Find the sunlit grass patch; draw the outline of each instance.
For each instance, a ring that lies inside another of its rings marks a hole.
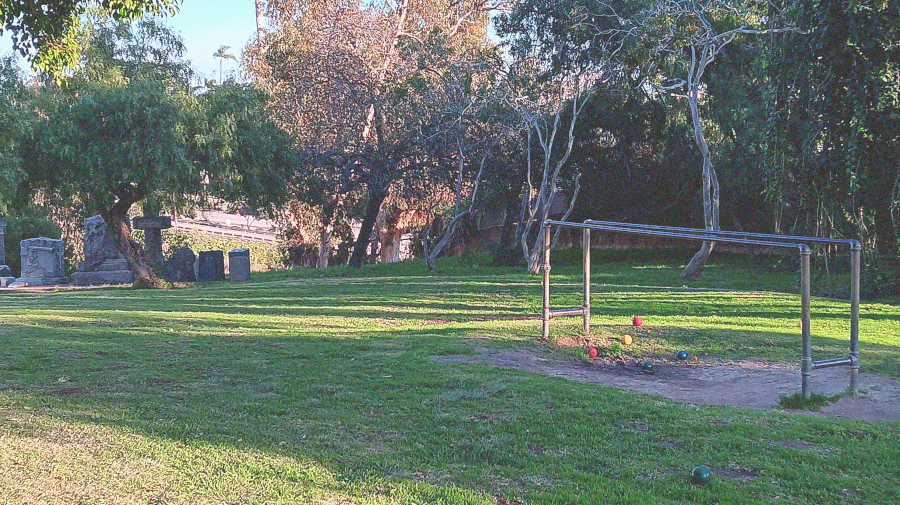
[[[484,353],[527,348],[542,360],[572,359],[574,351],[539,344],[540,281],[517,270],[477,267],[468,272],[449,259],[439,275],[424,275],[422,264],[261,274],[248,284],[214,284],[173,290],[97,290],[0,296],[0,503],[225,503],[494,504],[516,500],[526,503],[766,503],[791,499],[799,503],[896,503],[898,423],[868,423],[688,404],[520,371],[492,368],[476,358]],[[640,258],[645,267],[622,261],[596,264],[592,335],[582,336],[578,318],[552,320],[552,336],[604,339],[611,350],[625,332],[635,336],[635,344],[614,349],[626,357],[670,357],[675,348],[722,359],[756,358],[795,363],[799,356],[798,296],[769,286],[741,289],[746,271],[722,263],[713,284],[682,285],[674,262]],[[863,366],[868,370],[900,378],[897,306],[865,303],[862,312]],[[814,352],[828,358],[846,351],[846,302],[814,299]],[[562,264],[554,270],[554,304],[576,307],[580,302],[580,266]],[[690,485],[689,470],[700,463],[718,471],[707,488]],[[633,314],[644,317],[642,328],[630,326]]]

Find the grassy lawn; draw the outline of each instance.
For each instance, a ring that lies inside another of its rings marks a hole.
[[[695,405],[529,373],[434,358],[449,355],[475,355],[478,349],[532,348],[550,358],[562,352],[537,343],[540,281],[515,269],[491,268],[447,259],[438,275],[425,275],[422,263],[259,274],[252,283],[199,285],[184,289],[154,290],[107,289],[0,295],[0,504],[48,503],[257,504],[477,504],[724,503],[895,504],[900,502],[900,423],[876,423],[818,418],[795,414]],[[643,356],[670,355],[674,348],[725,359],[754,357],[786,362],[799,361],[799,302],[793,273],[770,274],[734,258],[713,260],[702,282],[686,285],[678,277],[682,256],[595,254],[593,311],[597,331],[613,336],[637,314],[646,320],[632,354]],[[900,378],[900,308],[894,303],[863,303],[861,347],[864,371]],[[844,300],[813,300],[814,358],[846,355],[849,305]],[[580,264],[575,253],[563,252],[555,258],[553,306],[580,305]],[[702,464],[718,470],[709,486],[691,485],[690,468]],[[574,318],[552,322],[553,337],[577,334],[580,324]]]

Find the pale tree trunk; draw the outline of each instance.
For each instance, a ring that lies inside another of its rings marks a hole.
[[[694,81],[689,90],[688,101],[691,113],[694,130],[695,141],[702,155],[702,190],[705,230],[720,230],[719,217],[719,186],[714,166],[712,162],[708,144],[703,133],[699,112],[699,81]],[[702,272],[715,244],[711,241],[704,241],[700,249],[692,258],[682,273],[682,279],[698,279]]]
[[[549,215],[551,206],[559,190],[559,175],[571,154],[575,139],[574,134],[575,124],[588,98],[578,96],[580,88],[576,81],[572,98],[572,115],[568,130],[568,136],[564,151],[554,166],[551,162],[555,138],[560,129],[560,117],[565,105],[565,98],[560,91],[559,103],[556,109],[552,126],[543,123],[543,119],[528,111],[525,119],[529,126],[528,137],[527,184],[523,200],[526,204],[526,220],[522,229],[521,244],[527,263],[528,272],[533,275],[539,273],[542,260],[542,244],[540,228]],[[531,177],[532,161],[530,145],[532,137],[532,133],[536,134],[543,154],[541,178],[536,188],[532,182]],[[563,219],[568,218],[580,190],[579,175],[576,179],[575,189]],[[535,228],[538,232],[532,233]]]
[[[496,141],[486,149],[480,162],[479,170],[475,179],[475,184],[471,196],[469,207],[461,212],[462,186],[464,170],[464,151],[461,141],[457,140],[458,153],[460,157],[459,162],[459,171],[457,183],[454,210],[454,216],[432,249],[429,248],[428,240],[429,226],[425,233],[424,242],[426,257],[426,265],[429,272],[436,273],[436,260],[451,239],[460,220],[464,217],[471,214],[474,209],[475,202],[486,161],[491,149],[496,145]]]
[[[331,242],[334,226],[334,221],[337,215],[337,211],[342,202],[342,195],[337,195],[327,204],[323,208],[321,216],[321,229],[317,262],[316,268],[325,268],[328,266],[331,249]]]
[[[255,8],[257,31],[257,36],[260,40],[264,37],[265,33],[265,28],[264,30],[265,22],[265,5],[264,0],[255,0]]]

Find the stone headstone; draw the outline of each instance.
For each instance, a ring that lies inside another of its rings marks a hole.
[[[5,263],[5,230],[7,223],[4,218],[0,218],[0,287],[6,287],[16,281],[12,275],[11,270]]]
[[[197,278],[194,267],[196,256],[192,250],[186,247],[177,250],[172,257],[165,262],[164,267],[164,278],[170,282],[196,282]]]
[[[69,284],[69,280],[64,275],[63,259],[64,253],[64,242],[60,240],[43,237],[24,240],[20,242],[22,263],[21,276],[8,287],[36,286]]]
[[[101,216],[97,215],[86,219],[82,222],[84,233],[84,260],[79,265],[79,271],[72,275],[74,285],[122,284],[134,282],[134,276],[125,258],[119,251],[105,221]]]
[[[145,244],[144,248],[147,261],[154,266],[163,264],[162,240],[161,231],[172,227],[170,216],[145,216],[134,218],[133,223],[134,228],[140,229],[144,230]]]
[[[231,281],[246,281],[250,280],[251,269],[250,268],[250,250],[242,248],[240,249],[234,249],[229,252],[229,277]]]
[[[225,281],[224,266],[224,255],[223,251],[201,251],[199,254],[199,264],[198,281],[202,282]]]

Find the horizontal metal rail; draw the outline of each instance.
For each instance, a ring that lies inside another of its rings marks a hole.
[[[851,240],[735,232],[609,222],[588,220],[583,223],[547,220],[543,224],[544,263],[543,267],[544,279],[543,285],[544,297],[542,338],[549,339],[549,321],[552,316],[583,315],[585,333],[589,333],[590,307],[590,230],[624,233],[699,241],[721,242],[781,248],[797,249],[801,259],[801,309],[802,355],[801,364],[802,391],[803,397],[810,397],[809,379],[813,369],[849,365],[851,369],[851,389],[856,392],[859,365],[858,350],[858,333],[859,259],[861,248],[858,241]],[[839,244],[849,246],[851,250],[851,343],[850,356],[813,362],[811,357],[810,308],[810,248],[805,242]],[[552,226],[583,229],[584,295],[584,309],[563,309],[552,311],[549,306],[550,230]]]
[[[843,357],[827,359],[823,360],[813,361],[813,369],[819,369],[835,367],[840,366],[847,366],[853,364],[853,359],[850,355],[846,357]]]
[[[585,220],[584,224],[595,224],[640,229],[645,229],[678,232],[694,234],[699,233],[706,235],[726,237],[744,237],[774,241],[780,241],[810,243],[818,243],[842,245],[848,246],[852,249],[861,249],[861,245],[857,240],[851,239],[840,239],[820,237],[797,236],[777,234],[768,234],[749,232],[739,232],[723,230],[713,230],[655,225],[651,225],[635,223],[625,223],[595,220]]]
[[[585,311],[583,307],[578,308],[562,309],[550,310],[549,317],[574,316],[583,316]]]
[[[670,232],[663,230],[657,230],[633,228],[591,223],[570,223],[549,220],[544,222],[551,225],[577,227],[577,228],[584,227],[591,229],[614,232],[623,232],[643,235],[667,237],[668,238],[680,238],[688,240],[722,242],[766,246],[771,247],[796,249],[800,252],[810,252],[810,248],[805,244],[801,242],[785,242],[744,239],[733,237],[718,236],[707,234],[694,234],[682,232]]]

